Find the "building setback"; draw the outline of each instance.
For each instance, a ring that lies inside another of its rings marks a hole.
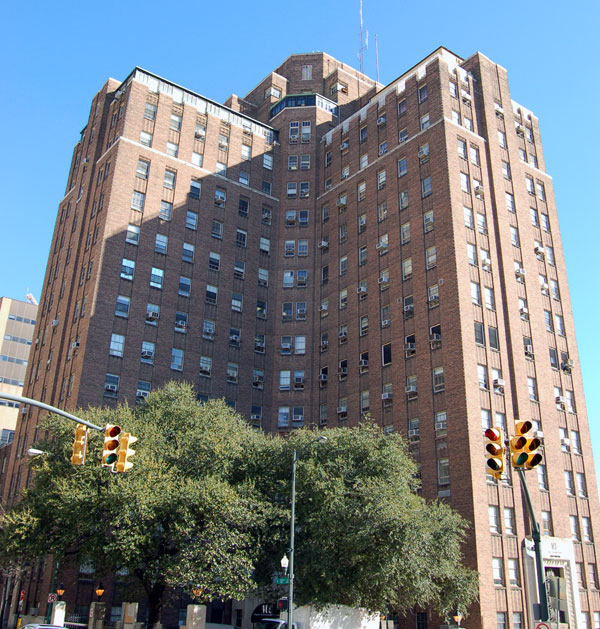
[[[142,401],[149,391],[172,378],[193,381],[200,400],[222,396],[256,427],[283,434],[303,426],[353,426],[367,414],[385,430],[404,433],[420,466],[424,498],[445,500],[472,523],[465,558],[480,574],[480,602],[470,610],[469,627],[535,627],[533,565],[523,546],[530,529],[523,507],[519,477],[508,470],[501,482],[486,474],[483,430],[494,425],[514,435],[515,421],[528,419],[544,441],[544,462],[526,475],[543,532],[545,568],[565,578],[568,607],[563,619],[572,627],[600,627],[600,595],[594,538],[600,539],[598,496],[570,300],[551,177],[546,172],[537,117],[511,98],[506,70],[478,53],[465,60],[441,47],[385,87],[324,53],[292,55],[243,98],[233,95],[224,106],[136,67],[124,82],[109,79],[92,101],[89,119],[74,150],[65,197],[60,201],[25,387],[26,395],[63,408]],[[12,504],[29,480],[23,454],[36,437],[37,410],[23,414],[4,484],[4,503]],[[29,607],[43,603],[46,596],[27,594]],[[420,627],[434,618],[419,609],[416,620]]]

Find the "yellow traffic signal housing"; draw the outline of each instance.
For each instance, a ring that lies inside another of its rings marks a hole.
[[[137,438],[128,433],[122,433],[120,440],[120,448],[117,462],[115,466],[115,472],[120,473],[125,472],[133,467],[133,463],[128,459],[136,453],[131,447],[133,443],[137,442]]]
[[[117,450],[119,447],[119,441],[118,437],[121,432],[121,428],[116,425],[107,424],[104,433],[104,440],[102,456],[102,467],[113,467],[118,461]]]
[[[531,437],[527,434],[531,431],[533,425],[530,420],[516,422],[516,436],[510,438],[511,463],[514,468],[531,469],[538,465],[543,459],[542,454],[537,451],[541,444],[541,440],[537,437]]]
[[[84,465],[87,445],[88,427],[83,424],[77,424],[75,432],[72,455],[70,460],[73,465]]]
[[[485,445],[486,457],[486,471],[497,479],[501,478],[504,471],[504,466],[505,448],[503,431],[498,428],[487,428],[484,434],[487,440]]]

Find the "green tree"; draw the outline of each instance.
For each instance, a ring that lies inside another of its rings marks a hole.
[[[275,598],[273,576],[288,545],[292,449],[301,452],[297,470],[296,603],[337,604],[403,612],[417,605],[434,609],[444,616],[457,609],[465,610],[476,595],[477,575],[462,564],[461,549],[466,533],[466,523],[444,503],[427,504],[418,494],[416,467],[401,436],[384,434],[368,422],[353,429],[327,429],[327,441],[311,444],[316,434],[308,430],[295,431],[287,440],[254,430],[220,400],[199,406],[190,385],[170,383],[135,408],[91,409],[78,413],[96,425],[117,424],[138,437],[133,469],[124,474],[113,474],[99,465],[102,435],[92,430],[85,467],[73,467],[69,462],[74,424],[53,416],[45,421],[52,438],[38,446],[51,454],[36,457],[34,481],[15,508],[0,518],[0,553],[9,558],[36,557],[51,552],[58,558],[92,559],[99,570],[113,571],[126,567],[147,592],[151,623],[158,622],[166,588],[202,589],[204,599],[241,598],[258,589]]]

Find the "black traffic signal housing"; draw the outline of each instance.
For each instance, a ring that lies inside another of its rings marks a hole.
[[[288,611],[288,597],[284,597],[277,600],[277,610],[280,612],[284,611]]]
[[[497,479],[501,478],[504,471],[504,461],[506,448],[504,442],[504,434],[501,428],[489,428],[485,430],[484,435],[487,441],[485,445],[486,461],[486,472]]]
[[[87,446],[88,428],[86,425],[78,423],[75,429],[75,433],[72,454],[70,460],[73,465],[84,465]]]
[[[527,420],[522,421],[517,421],[515,425],[516,435],[510,439],[511,462],[513,467],[517,469],[531,469],[537,466],[543,459],[541,452],[537,452],[541,445],[541,440],[537,437],[531,437],[529,434],[533,427],[532,421]]]
[[[121,428],[116,425],[107,424],[104,433],[104,440],[101,465],[104,467],[109,467],[113,469],[118,460],[117,451],[120,445],[119,436],[121,432]]]

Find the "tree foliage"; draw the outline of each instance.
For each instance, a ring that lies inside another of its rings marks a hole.
[[[220,400],[198,405],[191,386],[171,382],[137,407],[91,409],[78,413],[96,425],[117,424],[138,437],[133,469],[124,474],[112,474],[100,465],[102,434],[91,430],[85,467],[73,467],[69,462],[74,425],[56,416],[45,420],[52,439],[37,446],[49,454],[34,458],[34,481],[15,508],[0,518],[0,553],[8,558],[41,556],[49,552],[60,558],[71,556],[93,560],[98,569],[112,572],[126,567],[148,593],[151,622],[159,620],[163,594],[167,588],[202,589],[202,598],[242,598],[257,588],[276,596],[272,579],[289,544],[290,490],[293,449],[298,451],[296,498],[295,586],[297,603],[338,604],[402,612],[417,606],[433,608],[443,615],[467,607],[477,594],[477,575],[462,564],[461,546],[466,536],[466,523],[444,503],[427,504],[418,494],[417,470],[403,440],[367,423],[352,429],[327,429],[327,441],[313,443],[317,434],[308,430],[296,431],[288,440],[255,431]]]

